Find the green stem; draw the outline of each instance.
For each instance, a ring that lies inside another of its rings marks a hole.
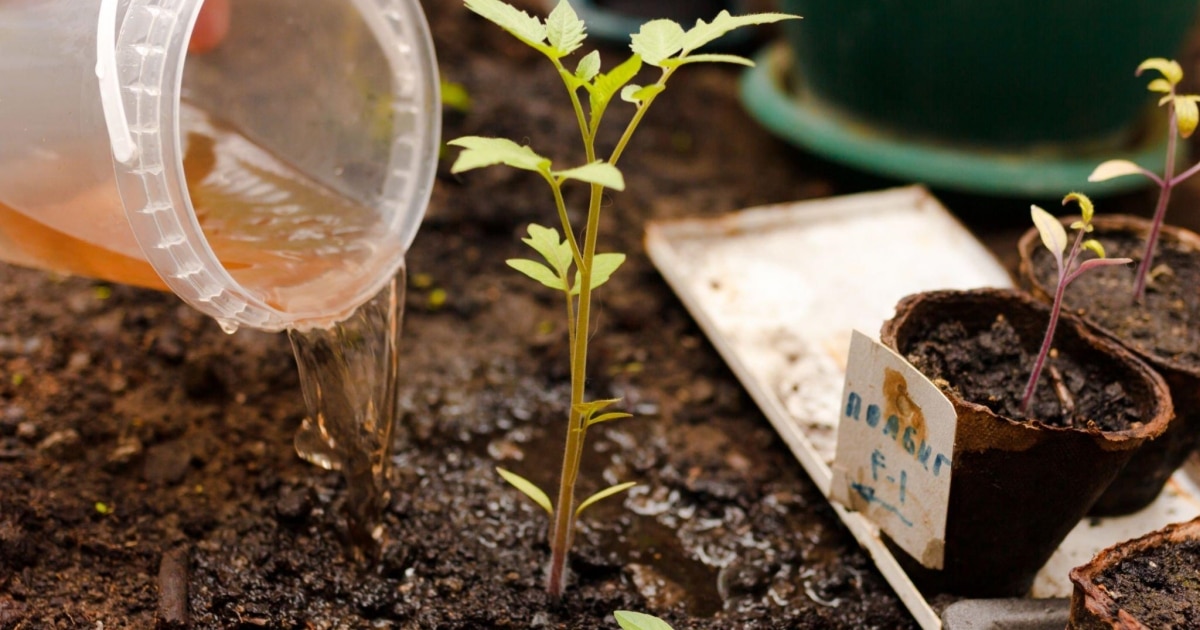
[[[584,264],[580,270],[580,290],[574,322],[571,376],[571,404],[568,414],[568,429],[551,541],[552,554],[547,589],[550,595],[560,597],[564,586],[567,559],[575,522],[574,491],[581,463],[584,432],[582,415],[577,411],[583,400],[585,391],[588,336],[592,288],[591,263],[594,259],[603,186],[592,184],[583,255]]]
[[[573,86],[571,80],[575,77],[561,63],[558,59],[552,59],[568,91],[587,154],[587,163],[595,162],[594,141],[594,134],[591,130],[578,95],[578,89]]]
[[[550,185],[553,192],[557,210],[566,240],[569,244],[572,251],[572,255],[577,268],[583,269],[583,262],[577,241],[570,222],[561,188],[562,182],[554,178],[551,174],[543,172],[542,175]],[[565,279],[569,288],[569,283],[570,277]]]
[[[592,184],[582,256],[578,264],[580,271],[580,287],[572,334],[571,371],[572,391],[562,472],[551,540],[552,555],[546,591],[555,598],[561,596],[566,578],[566,565],[575,523],[574,491],[582,458],[585,432],[582,415],[577,412],[585,393],[588,340],[588,331],[590,323],[592,285],[591,265],[596,252],[603,186]],[[627,146],[634,132],[657,96],[657,93],[643,101],[628,124],[608,162],[615,165]],[[594,142],[586,127],[577,95],[572,91],[571,96],[579,117],[589,163],[595,160]],[[665,70],[658,83],[663,86],[676,69]]]
[[[634,132],[650,107],[660,92],[653,94],[643,101],[628,124],[621,138],[610,156],[609,163],[615,166],[628,144]],[[677,68],[671,68],[664,71],[656,85],[664,87],[667,81]]]

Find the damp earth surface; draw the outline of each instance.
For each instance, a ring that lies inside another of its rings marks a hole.
[[[745,114],[737,98],[737,68],[696,66],[680,73],[650,113],[625,158],[627,192],[611,195],[602,224],[601,248],[630,254],[626,265],[600,293],[588,388],[595,398],[621,398],[634,419],[603,425],[589,436],[580,497],[618,481],[639,480],[639,488],[590,509],[581,520],[571,561],[574,573],[566,598],[554,602],[541,590],[549,549],[547,516],[497,477],[499,464],[551,489],[557,480],[568,384],[566,333],[557,296],[526,281],[502,262],[525,253],[519,239],[528,223],[552,221],[553,203],[536,177],[495,168],[455,178],[443,164],[426,221],[409,254],[394,465],[379,562],[367,569],[347,559],[344,486],[338,474],[301,461],[292,445],[306,412],[288,337],[245,330],[231,336],[168,294],[0,265],[0,628],[604,628],[618,608],[657,613],[677,628],[914,628],[907,612],[649,261],[640,241],[647,220],[723,214],[741,208],[880,188],[897,183],[861,177],[821,163],[768,135]],[[534,52],[453,2],[425,1],[444,79],[464,86],[470,108],[445,110],[445,137],[473,134],[525,138],[560,161],[575,162],[578,130],[557,78]],[[1022,204],[1011,204],[1013,221],[999,232],[1008,248],[1024,228]],[[601,142],[615,143],[616,126],[602,132]],[[577,190],[567,200],[578,208],[586,190]],[[608,65],[621,51],[602,47]]]

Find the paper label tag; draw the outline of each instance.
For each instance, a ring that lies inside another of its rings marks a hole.
[[[937,387],[899,355],[859,331],[853,332],[841,407],[830,497],[852,510],[863,513],[891,537],[896,544],[927,568],[942,569],[956,421],[953,405]]]

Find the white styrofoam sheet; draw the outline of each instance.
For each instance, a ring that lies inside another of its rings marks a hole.
[[[923,290],[1011,286],[1012,280],[997,260],[922,187],[914,187],[751,209],[715,219],[695,219],[653,223],[647,228],[646,251],[822,492],[828,495],[836,438],[836,425],[851,331],[857,329],[875,338],[901,297]],[[1109,545],[1200,514],[1200,488],[1180,472],[1155,504],[1131,517],[1085,520],[1074,530],[1039,575],[1032,594],[1036,597],[1065,597],[1071,592],[1066,573]],[[875,524],[834,502],[833,507],[925,630],[941,628],[941,621],[880,540]]]

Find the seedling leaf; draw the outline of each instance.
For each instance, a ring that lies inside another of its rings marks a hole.
[[[502,164],[519,169],[540,172],[549,172],[552,161],[534,152],[529,146],[523,146],[505,138],[494,138],[475,136],[468,136],[449,141],[449,145],[463,148],[451,169],[451,173],[459,173],[479,168]]]
[[[565,56],[571,54],[581,46],[586,37],[586,25],[578,16],[567,0],[560,0],[547,18],[545,27],[548,41],[560,56]]]
[[[1137,68],[1136,75],[1140,76],[1145,70],[1155,70],[1162,74],[1163,78],[1172,85],[1176,85],[1182,80],[1183,76],[1182,68],[1176,61],[1163,58],[1150,58],[1142,62]]]
[[[1162,93],[1166,94],[1171,92],[1172,84],[1164,78],[1156,78],[1147,85],[1147,89],[1152,92]]]
[[[540,19],[499,0],[465,0],[465,6],[470,10],[499,26],[531,46],[544,51],[546,48],[544,44],[547,36],[547,29]]]
[[[591,164],[562,171],[556,171],[552,174],[556,177],[576,180],[599,185],[618,191],[624,190],[625,182],[622,173],[614,166],[600,160]]]
[[[1048,212],[1036,205],[1031,205],[1031,217],[1044,245],[1055,256],[1059,269],[1062,270],[1063,254],[1067,246],[1067,234],[1060,221]]]
[[[752,60],[741,56],[726,54],[699,54],[669,59],[662,63],[662,67],[667,68],[676,67],[693,63],[705,63],[709,62],[718,63],[730,63],[754,68],[755,64]]]
[[[580,59],[574,76],[585,82],[589,82],[596,77],[599,72],[601,65],[601,59],[598,51],[594,50]]]
[[[606,283],[614,273],[626,259],[625,254],[615,253],[607,253],[603,254],[596,254],[592,262],[592,290]],[[571,290],[571,295],[577,295],[581,289],[581,275],[577,270],[574,284]]]
[[[1142,167],[1132,161],[1120,159],[1112,159],[1104,162],[1097,166],[1088,178],[1088,182],[1099,182],[1127,175],[1144,174]]]
[[[590,89],[590,102],[593,121],[598,121],[614,96],[637,75],[642,66],[642,58],[635,54],[609,72],[597,75]]]
[[[1081,245],[1082,248],[1090,250],[1099,258],[1106,258],[1106,253],[1101,243],[1094,239],[1086,239]]]
[[[1200,97],[1186,95],[1174,97],[1174,104],[1176,115],[1176,120],[1180,135],[1185,139],[1191,136],[1200,122],[1200,109],[1198,109],[1196,100]]]
[[[525,259],[507,259],[506,264],[536,281],[550,288],[562,291],[566,291],[564,279],[560,276],[556,275],[554,271],[545,265],[536,261]]]
[[[631,49],[648,64],[661,67],[663,61],[681,51],[683,47],[685,31],[678,23],[667,19],[658,19],[649,21],[643,24],[638,32],[631,37]]]
[[[619,399],[601,399],[599,400],[589,401],[578,404],[574,408],[576,413],[585,417],[590,417],[596,413],[622,401]]]
[[[1092,258],[1081,263],[1076,271],[1071,275],[1072,279],[1094,268],[1109,266],[1121,266],[1130,264],[1134,261],[1129,258]]]
[[[557,229],[545,227],[532,223],[528,228],[529,236],[521,240],[543,256],[553,270],[557,272],[560,279],[565,278],[573,260],[569,243],[560,239]]]
[[[710,24],[698,19],[695,26],[686,32],[683,39],[682,50],[684,56],[693,51],[717,39],[731,31],[745,26],[765,24],[791,19],[799,19],[801,17],[777,13],[760,13],[734,17],[727,11],[722,10]]]
[[[629,489],[637,485],[637,482],[628,482],[615,485],[600,491],[592,495],[580,503],[576,511],[577,518],[588,507],[604,499]]]
[[[633,417],[633,414],[622,412],[610,412],[589,418],[586,422],[585,426],[589,427],[593,425],[605,422],[627,418]]]
[[[1062,202],[1065,207],[1069,201],[1074,201],[1080,206],[1082,222],[1085,226],[1089,226],[1094,215],[1094,205],[1088,197],[1080,193],[1074,192],[1066,194]]]
[[[673,630],[667,623],[656,617],[642,613],[627,611],[615,611],[614,616],[622,630]]]
[[[514,473],[503,468],[497,467],[496,470],[505,481],[523,493],[541,507],[549,514],[553,517],[553,507],[548,495],[534,484],[521,476]]]

